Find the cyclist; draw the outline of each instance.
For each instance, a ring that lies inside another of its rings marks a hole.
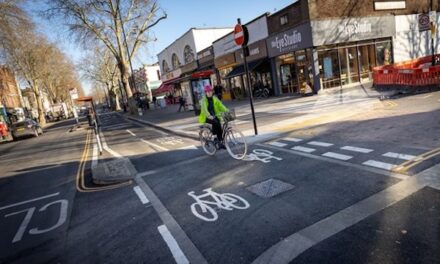
[[[199,117],[199,122],[203,124],[207,123],[212,125],[212,131],[216,136],[221,148],[225,148],[221,142],[223,141],[222,137],[222,133],[221,118],[222,114],[229,111],[217,97],[213,95],[213,90],[212,86],[208,84],[204,88],[205,96],[200,100],[201,111]]]

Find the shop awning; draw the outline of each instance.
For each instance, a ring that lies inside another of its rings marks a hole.
[[[226,79],[241,75],[243,75],[245,72],[244,64],[242,64],[237,66],[228,74],[228,75],[224,77]],[[258,60],[251,62],[247,62],[249,71],[252,71],[256,68],[262,63],[264,62],[264,59],[260,59],[262,60]]]
[[[162,94],[169,93],[167,92],[172,92],[174,89],[174,83],[170,83],[166,82],[168,83],[162,83],[160,87],[152,91],[152,94],[155,96]]]
[[[191,75],[192,78],[204,78],[209,77],[215,72],[212,70],[203,70],[205,71],[200,71],[196,72]]]

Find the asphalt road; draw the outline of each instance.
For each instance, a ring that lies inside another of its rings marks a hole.
[[[425,154],[435,149],[437,137],[428,135],[438,124],[435,95],[430,106],[414,104],[415,97],[398,99],[393,107],[359,115],[359,119],[291,131],[273,139],[250,146],[248,160],[233,160],[224,150],[211,157],[204,154],[198,141],[163,132],[126,119],[116,113],[101,114],[104,151],[98,162],[106,162],[119,157],[127,157],[138,172],[134,181],[112,186],[98,186],[91,182],[91,167],[97,162],[96,144],[87,130],[67,132],[71,124],[66,123],[50,129],[41,137],[0,145],[0,163],[2,174],[0,181],[0,222],[1,236],[0,263],[246,263],[434,263],[439,261],[440,190],[439,165],[423,171],[436,164],[435,157],[424,161]],[[416,167],[406,162],[417,157],[421,159]],[[386,126],[388,133],[374,128]],[[78,186],[78,179],[83,179],[83,186]]]

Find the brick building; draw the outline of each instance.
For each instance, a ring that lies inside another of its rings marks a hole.
[[[16,82],[14,73],[9,69],[5,66],[0,66],[0,105],[2,105],[6,108],[10,109],[17,108],[21,108],[22,106],[21,99],[21,95],[18,86]]]

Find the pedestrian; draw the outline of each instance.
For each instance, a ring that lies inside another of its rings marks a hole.
[[[179,96],[179,107],[178,112],[181,112],[182,107],[183,108],[185,112],[186,109],[185,105],[186,103],[186,101],[184,97],[183,96]]]
[[[154,109],[156,109],[157,105],[157,98],[154,96],[153,95],[152,102],[153,100]]]
[[[205,96],[200,100],[201,111],[199,117],[199,122],[203,124],[207,123],[212,125],[212,131],[215,136],[216,134],[216,139],[219,143],[221,148],[225,148],[221,142],[223,141],[222,134],[223,133],[221,124],[221,120],[222,114],[229,111],[217,97],[213,95],[213,88],[209,84],[204,87]]]
[[[214,92],[215,94],[219,100],[222,100],[222,96],[223,88],[221,85],[222,84],[217,84],[214,88]]]

